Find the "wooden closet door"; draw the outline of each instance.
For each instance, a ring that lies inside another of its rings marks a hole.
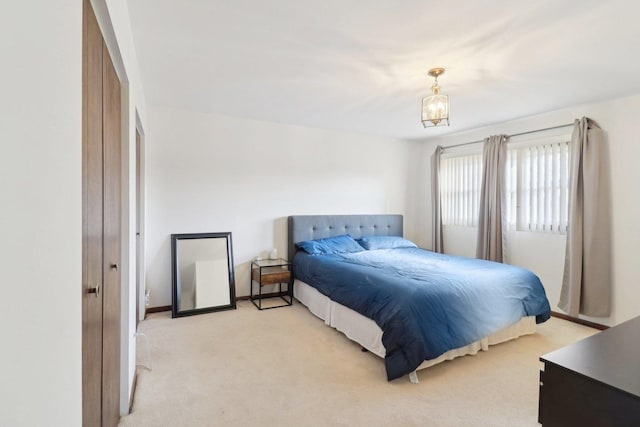
[[[83,273],[82,296],[83,323],[82,327],[83,413],[83,426],[100,426],[102,422],[102,338],[103,226],[103,138],[102,61],[103,55],[102,38],[98,24],[89,2],[85,0],[83,10],[83,173]]]
[[[104,276],[103,315],[103,347],[102,410],[103,426],[117,426],[119,418],[120,362],[121,277],[120,270],[121,247],[121,114],[120,83],[106,46],[103,42],[103,193],[103,272]]]
[[[120,375],[120,360],[121,278],[120,274],[121,246],[121,113],[120,84],[89,0],[84,0],[83,7],[83,200],[83,231],[82,336],[83,426],[117,426],[119,419]]]

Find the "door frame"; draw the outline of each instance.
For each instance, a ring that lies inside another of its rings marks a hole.
[[[135,261],[136,281],[136,311],[137,315],[136,330],[139,322],[145,318],[146,305],[145,288],[145,194],[145,135],[141,121],[137,111],[136,116],[135,132],[136,136],[135,149],[135,180],[136,184],[135,197],[135,221],[136,251]]]

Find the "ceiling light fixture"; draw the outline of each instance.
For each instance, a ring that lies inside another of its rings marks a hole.
[[[422,99],[422,123],[424,127],[434,127],[440,125],[444,125],[449,126],[449,102],[448,95],[440,94],[440,87],[438,84],[438,77],[445,72],[445,68],[434,68],[428,71],[428,74],[436,79],[432,87],[433,94]]]

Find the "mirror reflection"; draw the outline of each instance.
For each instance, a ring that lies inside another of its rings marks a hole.
[[[172,234],[173,316],[174,317],[235,308],[235,290],[230,232],[220,233]]]

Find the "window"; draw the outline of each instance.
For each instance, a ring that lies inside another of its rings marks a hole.
[[[505,176],[506,182],[505,218],[509,230],[555,233],[566,233],[568,218],[569,144],[562,136],[532,143],[516,142],[507,147],[507,156]],[[479,200],[483,166],[481,153],[442,157],[440,164],[440,191],[443,225],[476,227],[478,223]]]
[[[467,155],[440,159],[440,192],[442,212],[442,225],[471,226],[477,226],[481,183],[482,177],[482,153]]]
[[[558,141],[517,148],[509,148],[507,152],[506,173],[506,216],[509,229],[513,230],[558,233],[566,233],[568,218],[569,147],[569,141],[557,142]]]

